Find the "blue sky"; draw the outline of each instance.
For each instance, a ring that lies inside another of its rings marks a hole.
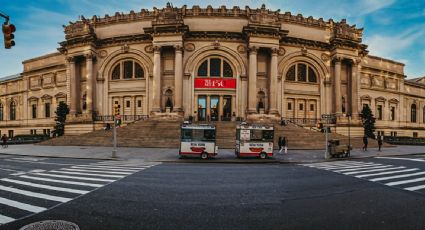
[[[332,17],[336,22],[346,17],[348,24],[356,24],[359,28],[364,27],[363,43],[367,44],[371,55],[384,57],[405,63],[405,74],[410,78],[425,76],[425,0],[332,0],[270,0],[264,1],[238,0],[214,0],[198,1],[189,0],[185,1],[171,1],[174,6],[186,5],[190,7],[194,5],[218,7],[222,5],[229,7],[236,5],[243,7],[248,4],[251,8],[259,8],[263,2],[267,7],[274,10],[281,9],[281,12],[289,11],[293,14],[301,13],[305,16],[321,17],[327,20]],[[143,8],[151,10],[154,6],[161,8],[165,6],[167,1],[157,0],[153,1],[131,0],[36,0],[29,1],[18,0],[0,0],[0,11],[9,15],[12,23],[16,25],[17,29],[15,36],[16,46],[9,50],[3,49],[3,42],[1,38],[0,59],[0,77],[22,72],[23,70],[22,61],[56,51],[59,42],[65,40],[62,26],[70,21],[76,21],[81,14],[88,18],[94,15],[103,16],[107,14],[112,15],[117,11],[127,13],[131,10],[138,11]]]

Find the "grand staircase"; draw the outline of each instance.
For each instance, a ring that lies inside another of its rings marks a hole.
[[[180,132],[180,128],[181,122],[177,121],[169,121],[146,120],[139,121],[117,129],[117,146],[122,147],[148,147],[171,148],[179,148]],[[277,124],[274,125],[275,129],[275,138],[274,145],[276,150],[278,147],[277,141],[279,137],[286,137],[289,149],[325,149],[325,134],[317,131],[311,130],[290,123],[284,126]],[[75,146],[112,146],[112,130],[107,131],[103,130],[99,130],[92,132],[83,134],[76,136],[64,136],[48,140],[39,144],[44,145],[66,146],[68,145]],[[237,122],[215,122],[217,131],[216,135],[217,139],[216,142],[219,148],[228,148],[233,149],[235,145],[236,130]],[[341,144],[348,144],[348,137],[334,133],[332,133],[332,139],[339,139]],[[351,138],[351,143],[355,149],[363,147],[362,138]],[[369,140],[369,147],[377,147],[376,140]]]

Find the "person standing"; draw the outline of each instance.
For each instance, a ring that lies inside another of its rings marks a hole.
[[[366,135],[364,135],[363,140],[364,145],[363,148],[364,151],[367,151],[368,139]]]
[[[1,138],[2,143],[2,147],[4,148],[7,147],[7,137],[5,133]]]
[[[381,151],[382,143],[383,145],[383,139],[382,141],[383,137],[384,136],[378,135],[377,139],[378,145],[378,151]]]
[[[283,149],[282,148],[282,138],[280,135],[278,141],[279,153],[281,153]]]
[[[284,149],[284,153],[287,154],[287,141],[286,137],[283,137],[282,140],[281,144]]]

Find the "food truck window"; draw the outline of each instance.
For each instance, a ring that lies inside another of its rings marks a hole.
[[[192,130],[190,129],[182,129],[182,133],[181,138],[183,140],[191,140],[192,138]]]
[[[253,129],[255,130],[251,130],[251,138],[249,139],[254,140],[262,140],[262,130],[257,130]]]
[[[263,140],[273,141],[271,140],[273,140],[273,136],[274,136],[273,130],[264,130],[263,133]]]
[[[204,140],[207,141],[214,141],[215,139],[215,130],[204,130]]]

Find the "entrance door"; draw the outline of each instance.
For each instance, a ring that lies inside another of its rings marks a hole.
[[[206,121],[206,96],[198,96],[198,121]]]
[[[218,121],[219,119],[218,106],[219,108],[219,97],[217,96],[211,96],[210,99],[210,107],[211,121]]]
[[[231,120],[232,112],[232,96],[224,96],[223,99],[223,107],[222,105],[223,111],[223,116],[222,120],[225,121],[229,121]]]

